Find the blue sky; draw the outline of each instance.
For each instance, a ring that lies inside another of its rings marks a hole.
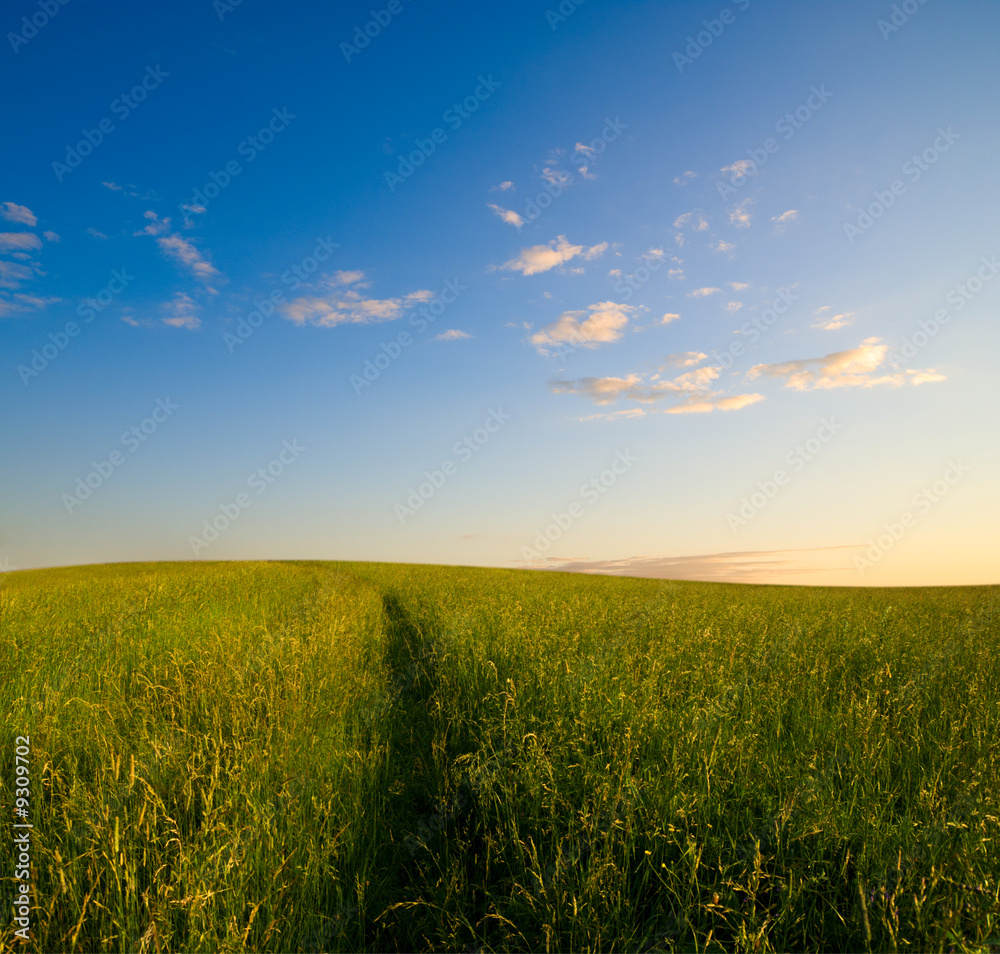
[[[888,4],[541,2],[450,9],[416,0],[341,5],[185,2],[155,7],[69,2],[9,4],[2,18],[5,148],[0,179],[0,330],[3,433],[0,568],[150,559],[330,558],[558,568],[690,578],[846,585],[997,583],[997,453],[998,123],[1000,9],[984,0]]]

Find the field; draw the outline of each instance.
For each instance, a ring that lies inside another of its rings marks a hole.
[[[31,941],[15,938],[9,903],[0,926],[0,949],[24,951],[923,951],[1000,951],[1000,587],[878,590],[705,584],[506,570],[357,563],[263,562],[130,564],[18,572],[0,576],[0,692],[3,704],[3,803],[13,806],[16,737],[30,737]],[[18,882],[9,829],[0,841],[0,874],[8,900]]]

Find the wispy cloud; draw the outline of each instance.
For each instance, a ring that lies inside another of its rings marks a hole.
[[[725,305],[726,310],[730,312],[730,313],[734,313],[739,310],[743,307],[743,302],[736,300],[730,301]]]
[[[85,229],[85,232],[95,238],[102,240],[107,240],[108,236],[102,232],[92,227]]]
[[[467,339],[471,338],[471,335],[463,331],[455,329],[449,329],[442,333],[435,336],[435,340],[448,341]]]
[[[524,220],[522,216],[515,211],[506,209],[490,202],[488,206],[494,213],[506,223],[513,225],[519,229],[523,226]]]
[[[37,218],[33,212],[27,207],[7,200],[0,205],[0,216],[9,221],[33,227],[37,224]]]
[[[932,369],[910,369],[900,372],[877,374],[886,360],[888,347],[875,336],[864,340],[858,348],[831,353],[819,358],[809,358],[771,364],[757,364],[747,372],[747,379],[765,377],[783,380],[785,387],[800,391],[852,387],[867,388],[884,385],[895,387],[942,381],[946,378]]]
[[[676,313],[664,313],[659,323],[665,325],[680,319],[680,314]]]
[[[370,282],[363,281],[364,273],[360,271],[341,271],[317,284],[321,294],[300,296],[279,306],[279,310],[287,320],[299,325],[311,324],[320,327],[334,327],[346,323],[364,324],[390,321],[400,317],[415,305],[433,299],[433,291],[419,290],[402,296],[384,299],[364,298],[358,290],[370,287]]]
[[[764,399],[760,394],[726,395],[710,386],[719,377],[720,367],[708,366],[694,369],[675,377],[663,377],[659,372],[650,376],[633,373],[623,377],[586,377],[575,380],[557,380],[550,382],[550,389],[555,393],[571,393],[587,397],[598,406],[612,405],[622,398],[644,405],[670,403],[669,407],[659,409],[662,413],[677,414],[710,412],[714,410],[737,410]],[[697,352],[689,352],[682,355],[673,355],[660,371],[676,365],[677,358],[689,364],[699,364],[705,356]]]
[[[44,298],[20,293],[11,294],[7,292],[0,292],[0,318],[7,315],[41,310],[51,304],[58,303],[61,299],[57,297]]]
[[[855,313],[843,313],[830,316],[825,314],[830,310],[830,306],[824,306],[813,313],[817,316],[817,320],[812,324],[812,327],[824,330],[838,330],[853,323],[855,317]]]
[[[866,544],[850,546],[830,547],[768,551],[746,551],[671,557],[641,556],[612,561],[546,558],[547,568],[559,571],[631,576],[648,578],[724,582],[769,583],[800,581],[803,576],[829,573],[831,582],[855,573],[853,566],[848,566],[843,550],[855,550]]]
[[[707,230],[709,227],[708,223],[701,210],[694,210],[678,216],[674,221],[672,225],[676,228],[682,228],[687,227],[694,231],[699,232]]]
[[[26,281],[32,280],[35,276],[33,267],[13,262],[0,261],[0,287],[12,289],[17,289]]]
[[[681,185],[687,185],[690,179],[697,178],[697,174],[692,171],[686,171],[673,179],[674,184]]]
[[[209,286],[209,291],[216,292],[209,283],[220,277],[220,273],[200,251],[188,240],[176,232],[170,232],[171,221],[169,217],[160,218],[154,211],[150,210],[143,214],[148,224],[133,234],[137,236],[148,235],[155,237],[158,246],[162,252],[187,269],[197,278]]]
[[[721,239],[718,239],[709,246],[712,251],[719,252],[731,252],[736,248],[736,244],[727,242]]]
[[[754,199],[749,198],[734,206],[728,211],[730,223],[738,228],[745,228],[750,226],[752,216],[748,210],[754,203]]]
[[[721,291],[721,289],[717,287],[706,286],[701,288],[695,289],[688,293],[687,297],[698,298],[706,297]]]
[[[504,181],[497,185],[490,188],[490,191],[506,191],[515,187],[513,181]]]
[[[787,224],[795,220],[798,214],[798,210],[792,209],[771,218],[771,222],[775,224],[775,232],[781,232]]]
[[[16,233],[6,232],[0,234],[0,252],[14,251],[33,250],[38,249],[42,247],[42,241],[38,236],[30,232],[18,232]]]
[[[530,340],[541,353],[548,353],[549,349],[561,343],[570,343],[576,346],[590,348],[619,340],[630,318],[640,311],[638,307],[607,301],[590,305],[586,310],[566,311],[554,322],[532,336]]]
[[[193,330],[199,327],[201,323],[197,313],[197,305],[189,295],[183,292],[178,292],[171,301],[161,306],[161,311],[166,315],[162,320],[165,324],[175,327]]]
[[[607,242],[587,248],[581,245],[572,245],[561,235],[545,245],[537,245],[522,250],[519,255],[498,266],[492,266],[491,270],[501,269],[520,272],[526,276],[541,273],[564,264],[578,256],[586,260],[591,260],[601,255],[609,247]]]
[[[733,178],[752,174],[756,174],[757,168],[755,163],[748,159],[741,159],[735,161],[729,165],[723,167],[719,170],[724,174],[731,175]]]

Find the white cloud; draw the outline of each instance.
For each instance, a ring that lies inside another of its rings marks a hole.
[[[673,226],[678,229],[686,226],[690,227],[692,231],[704,231],[709,228],[708,223],[701,211],[697,209],[691,212],[685,213],[677,217],[674,221]]]
[[[34,310],[40,310],[48,305],[61,301],[59,297],[41,298],[20,293],[10,294],[6,292],[0,292],[0,317],[10,314]]]
[[[887,358],[888,347],[875,336],[864,340],[858,348],[831,353],[819,358],[802,359],[772,364],[757,364],[746,373],[748,378],[766,377],[785,380],[784,387],[799,391],[851,387],[866,388],[883,385],[897,387],[907,384],[918,384],[946,380],[932,368],[875,375]]]
[[[589,248],[579,245],[570,245],[564,236],[560,235],[546,245],[539,245],[523,249],[519,255],[499,266],[492,266],[492,270],[500,269],[520,272],[526,276],[541,273],[563,264],[579,255],[585,259],[590,260],[602,254],[609,246],[606,242]]]
[[[280,311],[287,320],[299,325],[311,324],[320,327],[332,327],[348,323],[364,324],[391,321],[401,316],[416,304],[433,299],[433,291],[420,290],[398,297],[383,299],[367,299],[362,297],[358,290],[370,287],[370,282],[363,281],[365,272],[358,271],[338,271],[333,276],[318,283],[321,294],[301,296],[278,306]]]
[[[178,234],[172,234],[156,238],[156,242],[162,251],[190,270],[194,276],[207,283],[219,276],[219,272],[201,253],[195,246]]]
[[[471,335],[463,331],[455,329],[450,329],[436,336],[435,335],[435,340],[449,341],[455,340],[468,339],[472,337]]]
[[[695,289],[688,293],[688,297],[701,298],[720,292],[722,290],[717,287],[704,287]]]
[[[824,330],[838,330],[853,323],[855,317],[855,313],[842,313],[832,316],[819,318],[813,323],[812,327]],[[815,314],[828,310],[830,306],[825,306]]]
[[[108,236],[102,232],[94,228],[87,228],[85,232],[95,238],[103,240],[107,240]]]
[[[26,225],[30,227],[37,225],[37,218],[33,212],[25,206],[19,205],[13,202],[7,201],[0,206],[0,216],[9,221]]]
[[[739,228],[747,228],[751,223],[751,215],[747,209],[755,202],[751,197],[732,207],[728,212],[730,223]]]
[[[700,352],[689,351],[685,352],[668,354],[664,359],[664,367],[670,366],[675,367],[692,367],[698,364],[707,358],[706,354]]]
[[[161,310],[167,315],[162,319],[163,323],[175,327],[193,330],[199,327],[201,323],[196,311],[197,306],[190,296],[182,292],[178,292],[171,301],[161,306]]]
[[[148,220],[148,225],[133,233],[135,236],[148,235],[155,237],[157,244],[161,251],[189,270],[193,275],[208,285],[211,292],[216,292],[208,283],[220,276],[220,272],[210,262],[191,242],[175,232],[170,233],[171,219],[167,217],[160,219],[154,211],[149,210],[144,213],[144,218]]]
[[[720,171],[726,174],[730,174],[735,178],[751,174],[756,174],[757,168],[755,163],[748,159],[741,159],[735,161],[729,165],[722,167]]]
[[[739,310],[742,306],[742,302],[738,301],[730,301],[725,306],[727,311],[734,313]]]
[[[0,261],[0,287],[12,289],[17,289],[24,282],[35,278],[34,271],[30,266],[19,264],[12,262]]]
[[[505,209],[493,203],[489,203],[488,206],[492,211],[506,223],[513,225],[519,229],[524,225],[524,219],[515,211]]]
[[[710,245],[710,249],[716,252],[729,252],[735,249],[736,247],[734,243],[729,243],[719,238],[715,243]]]
[[[570,343],[576,346],[592,348],[602,344],[619,340],[625,327],[632,316],[639,311],[638,307],[608,301],[591,304],[586,310],[566,311],[554,322],[533,335],[530,340],[541,353],[547,353],[548,349],[561,343]]]
[[[729,282],[727,283],[733,290],[740,291],[746,289],[750,287],[748,283],[736,282]]]
[[[47,241],[52,242],[60,242],[60,236],[56,233],[52,231],[44,231],[43,236]]]
[[[35,233],[25,232],[19,233],[0,233],[0,252],[13,251],[29,249],[37,249],[42,247],[42,241]]]
[[[694,171],[686,171],[673,179],[674,184],[681,185],[687,185],[689,180],[698,176]]]
[[[668,324],[681,318],[678,313],[665,313],[662,317],[660,323],[664,325]]]
[[[679,268],[672,268],[668,270],[668,278],[671,279],[682,280],[686,277],[683,269],[678,267]]]
[[[514,185],[512,181],[504,181],[497,185],[490,188],[490,191],[505,191],[514,188]]]
[[[709,386],[718,376],[720,369],[716,367],[702,367],[671,379],[662,379],[658,373],[646,380],[640,375],[632,373],[625,377],[583,378],[573,381],[552,381],[549,386],[554,393],[572,393],[587,397],[599,407],[616,403],[621,398],[648,405],[666,401],[671,402],[671,406],[663,409],[663,413],[697,413],[715,410],[736,410],[764,399],[760,394],[746,394],[727,396],[718,391],[711,390]],[[690,353],[693,364],[702,359],[698,353]]]
[[[786,225],[792,222],[797,218],[798,210],[791,209],[779,215],[771,218],[771,222],[774,223],[774,233],[779,234],[784,231]]]

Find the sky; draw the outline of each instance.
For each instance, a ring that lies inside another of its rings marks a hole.
[[[988,0],[804,3],[575,1],[448,5],[415,0],[283,4],[230,0],[146,4],[15,0],[0,15],[5,147],[0,157],[0,570],[139,560],[336,559],[538,568],[673,578],[844,586],[998,584],[998,361],[1000,8]]]

